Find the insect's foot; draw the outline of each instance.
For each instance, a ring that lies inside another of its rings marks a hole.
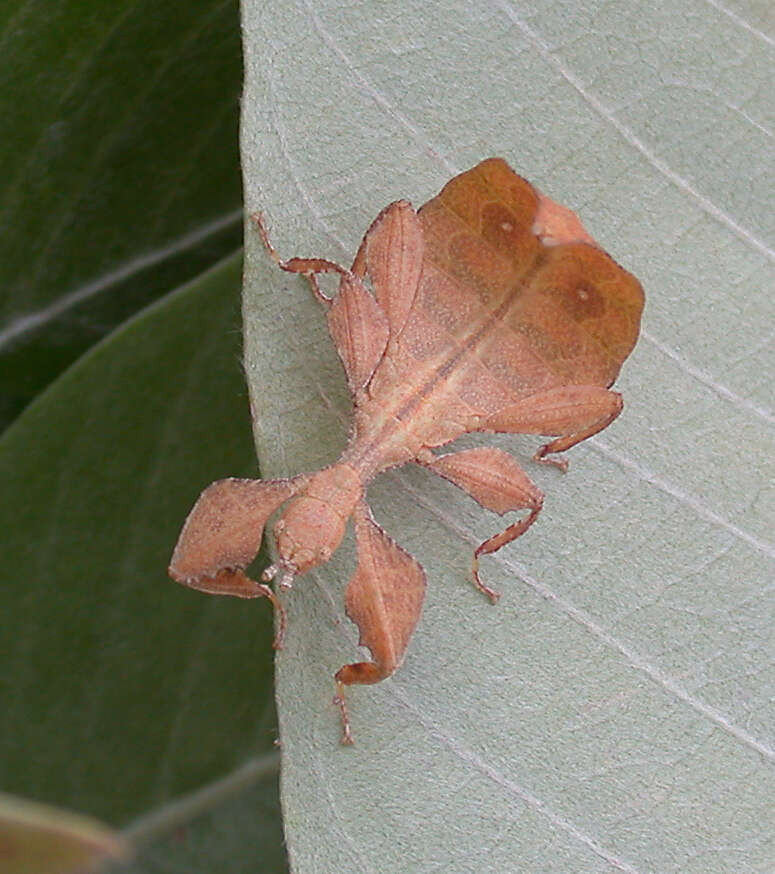
[[[496,604],[501,596],[501,593],[493,589],[483,582],[479,574],[479,564],[478,557],[475,555],[472,562],[472,574],[473,582],[476,588],[490,599],[492,604]]]
[[[344,685],[337,681],[337,691],[333,701],[334,705],[339,708],[342,726],[342,733],[340,741],[342,745],[349,746],[355,745],[351,729],[344,693]]]
[[[279,569],[276,565],[272,564],[263,571],[261,575],[261,580],[265,583],[267,583],[274,579],[277,574]]]
[[[295,573],[291,570],[286,570],[281,577],[278,585],[281,589],[285,590],[289,590],[292,588],[295,576]]]
[[[560,469],[563,473],[567,473],[569,462],[564,456],[548,457],[545,456],[546,447],[542,447],[533,457],[534,461],[542,464],[556,467]]]

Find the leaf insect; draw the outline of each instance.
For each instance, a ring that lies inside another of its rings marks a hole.
[[[479,561],[525,533],[541,511],[543,494],[511,456],[497,448],[475,448],[438,454],[433,451],[470,432],[544,435],[553,438],[537,451],[533,460],[567,469],[561,453],[607,427],[622,412],[622,395],[609,389],[637,339],[644,298],[640,283],[597,245],[573,213],[544,196],[500,159],[492,157],[454,178],[417,212],[406,200],[394,202],[381,211],[367,231],[350,269],[319,257],[279,260],[259,216],[259,229],[269,252],[283,270],[306,276],[326,312],[329,331],[344,368],[354,407],[349,443],[339,460],[319,471],[276,480],[224,479],[205,488],[184,524],[168,570],[173,580],[203,592],[247,598],[268,597],[278,612],[277,648],[285,633],[285,612],[269,583],[277,577],[280,589],[289,589],[297,577],[328,560],[343,538],[348,520],[353,519],[358,563],[346,589],[345,607],[372,659],[345,665],[334,674],[345,744],[352,741],[344,687],[380,682],[399,668],[420,615],[427,580],[421,565],[378,526],[366,501],[366,487],[381,472],[413,461],[463,489],[483,507],[500,515],[520,510],[524,515],[480,544],[473,554],[472,575],[475,586],[495,603],[499,595],[480,578]],[[243,571],[258,553],[266,521],[284,504],[273,529],[277,558],[255,582]],[[339,274],[339,292],[333,299],[322,292],[315,277],[327,271]]]

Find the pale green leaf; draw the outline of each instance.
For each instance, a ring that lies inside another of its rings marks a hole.
[[[498,0],[492,4],[392,1],[359,4],[243,1],[247,85],[241,138],[248,210],[264,210],[281,256],[316,255],[348,263],[373,216],[391,200],[407,197],[419,206],[454,174],[490,155],[501,155],[549,195],[575,209],[603,246],[643,281],[647,296],[643,336],[617,384],[625,396],[625,414],[603,435],[572,451],[569,474],[528,466],[548,497],[541,518],[525,537],[486,562],[483,573],[504,595],[493,608],[467,582],[472,547],[503,525],[449,485],[416,468],[381,476],[368,493],[378,520],[428,571],[429,587],[424,613],[402,668],[391,680],[350,693],[355,748],[340,748],[331,674],[359,654],[356,629],[344,618],[342,592],[355,560],[348,542],[328,566],[299,579],[288,598],[289,634],[277,664],[286,834],[294,874],[366,872],[681,872],[770,871],[775,853],[772,824],[774,765],[775,447],[772,387],[775,306],[772,137],[775,118],[771,72],[775,58],[772,5],[761,2],[617,3]],[[253,233],[247,248],[246,358],[262,472],[273,477],[332,463],[346,441],[349,401],[321,313],[302,280],[278,272]],[[526,465],[537,440],[500,439]]]

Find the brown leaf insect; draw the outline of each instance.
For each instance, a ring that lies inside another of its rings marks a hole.
[[[260,215],[256,221],[267,249],[281,269],[306,276],[325,310],[329,331],[341,360],[354,403],[349,444],[338,461],[319,471],[276,480],[227,479],[214,482],[202,493],[184,524],[168,570],[173,580],[208,593],[271,600],[278,616],[276,647],[281,645],[286,623],[282,604],[268,583],[277,576],[281,590],[290,588],[296,577],[327,561],[342,541],[348,520],[353,519],[358,563],[346,589],[345,607],[372,659],[344,665],[335,675],[344,744],[353,742],[343,690],[351,684],[374,684],[392,675],[402,661],[420,615],[426,583],[423,568],[376,524],[366,500],[366,485],[381,472],[413,461],[460,487],[483,507],[500,515],[523,510],[523,516],[474,550],[472,576],[477,588],[495,602],[499,595],[480,578],[479,559],[518,538],[533,524],[542,507],[543,494],[511,456],[497,448],[476,448],[437,454],[432,451],[469,432],[535,434],[555,438],[538,449],[533,460],[566,469],[566,459],[554,456],[606,428],[622,412],[622,395],[609,389],[637,339],[644,296],[639,282],[596,244],[573,213],[541,194],[502,160],[494,157],[457,176],[417,212],[403,199],[385,207],[368,229],[350,269],[320,258],[280,260],[272,247]],[[266,522],[285,503],[274,529],[276,559],[255,582],[243,570],[257,555]],[[340,275],[337,296],[324,295],[315,277],[326,272]]]

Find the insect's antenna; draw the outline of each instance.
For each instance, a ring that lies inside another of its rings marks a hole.
[[[269,582],[274,579],[277,574],[279,570],[278,566],[274,564],[271,564],[262,572],[261,577],[262,582]]]
[[[279,582],[279,587],[282,589],[291,589],[292,587],[295,575],[292,570],[286,570],[282,576]]]

